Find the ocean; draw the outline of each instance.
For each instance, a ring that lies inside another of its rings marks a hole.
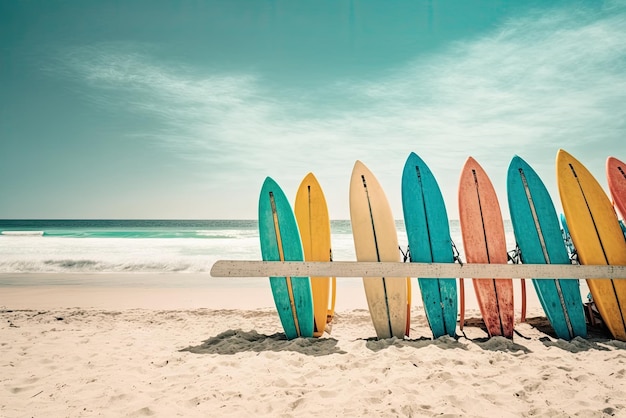
[[[216,289],[227,288],[269,289],[269,280],[261,278],[213,278],[209,273],[214,262],[221,259],[238,260],[261,260],[257,220],[0,220],[0,286],[63,286],[164,287]],[[332,220],[331,225],[333,259],[337,261],[356,261],[350,220]],[[339,278],[336,283],[342,299],[364,300],[362,280],[358,278]],[[450,220],[451,238],[458,250],[462,261],[466,261],[463,250],[459,220]],[[408,242],[403,220],[396,220],[399,245],[406,252]],[[515,239],[510,220],[504,220],[508,251],[515,249]],[[473,300],[472,280],[465,280],[465,293]],[[519,285],[515,284],[516,306],[519,306]],[[527,288],[532,299],[537,299],[528,280]],[[413,298],[419,298],[418,286],[413,285]],[[582,296],[587,294],[586,286],[582,280]]]
[[[0,220],[0,273],[208,273],[216,259],[261,260],[257,221],[253,220]],[[332,220],[331,225],[333,256],[335,260],[355,260],[350,220]],[[452,220],[450,224],[451,238],[459,250],[463,259],[461,234],[458,220]],[[400,246],[405,250],[408,244],[403,221],[399,219],[396,223]],[[512,250],[516,244],[510,221],[505,221],[508,249]]]

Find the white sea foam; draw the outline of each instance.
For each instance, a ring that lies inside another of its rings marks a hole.
[[[3,231],[0,233],[1,235],[10,236],[42,236],[44,235],[44,231]]]
[[[260,259],[260,252],[258,248],[258,240],[248,239],[157,239],[91,238],[65,238],[49,237],[35,241],[28,237],[15,236],[0,238],[0,273],[51,273],[74,272],[208,272],[215,261],[220,258],[241,259],[245,258]]]

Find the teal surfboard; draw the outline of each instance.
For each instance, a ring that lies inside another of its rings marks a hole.
[[[549,193],[538,175],[522,158],[515,156],[509,165],[507,179],[508,202],[515,238],[520,249],[522,262],[530,264],[570,264],[570,259],[564,242],[558,217]],[[586,337],[587,331],[578,280],[532,280],[542,307],[558,338],[569,340],[577,336]]]
[[[560,218],[562,228],[561,230],[563,239],[571,260],[575,255],[575,250],[567,224],[565,216],[562,212]]]
[[[447,214],[442,194],[434,176],[423,160],[412,152],[405,163],[402,178],[402,199],[405,225],[408,238],[411,262],[445,262],[454,263],[454,258]],[[432,279],[418,278],[419,285],[428,322],[435,338],[445,335],[455,336],[458,310],[457,303],[457,291],[456,278],[444,279]]]
[[[263,261],[304,261],[303,252],[299,232],[293,211],[283,191],[273,179],[267,177],[262,187],[259,200],[259,231],[262,257]],[[274,300],[282,326],[288,339],[313,336],[314,319],[313,302],[309,277],[269,277]]]

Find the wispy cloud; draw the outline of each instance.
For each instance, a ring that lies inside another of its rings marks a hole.
[[[379,167],[398,178],[405,156],[414,149],[437,171],[456,166],[455,175],[444,175],[442,188],[455,190],[459,164],[470,154],[486,165],[502,169],[516,152],[534,165],[553,166],[556,149],[561,147],[594,159],[596,172],[608,154],[626,153],[626,4],[618,1],[603,9],[568,7],[548,10],[507,21],[495,31],[483,37],[455,43],[434,54],[419,57],[400,68],[390,68],[386,77],[374,80],[337,80],[325,90],[279,94],[265,87],[261,75],[219,73],[157,61],[149,50],[132,45],[109,44],[76,49],[66,56],[67,69],[94,89],[94,98],[100,106],[118,105],[116,92],[128,92],[125,110],[153,117],[158,123],[140,135],[179,154],[184,159],[208,161],[219,170],[259,170],[274,163],[277,170],[302,172],[303,162],[332,171],[341,164],[349,171],[355,158],[389,161]],[[241,153],[245,151],[251,158],[242,161]]]
[[[499,144],[509,152],[523,149],[527,145],[548,143],[552,145],[573,146],[595,143],[618,146],[622,140],[614,129],[622,129],[626,108],[620,105],[626,98],[626,11],[624,7],[595,13],[588,10],[567,9],[553,10],[543,15],[535,14],[511,21],[489,36],[453,45],[444,53],[425,59],[420,59],[395,74],[388,80],[371,84],[364,90],[360,85],[356,90],[365,91],[378,106],[377,114],[395,115],[393,124],[415,133],[440,149],[451,142],[464,152],[471,152],[478,140],[485,144]],[[492,155],[493,147],[485,147],[485,155]]]
[[[265,119],[267,105],[254,97],[256,90],[254,77],[250,75],[200,75],[197,70],[187,67],[166,65],[155,61],[150,54],[141,51],[134,45],[115,43],[75,49],[66,56],[69,70],[94,89],[90,96],[97,105],[150,116],[156,123],[136,135],[150,139],[177,152],[184,158],[207,160],[214,162],[223,161],[229,150],[237,145],[225,131],[225,127],[230,125],[244,128]],[[237,123],[237,119],[249,120],[245,125]]]
[[[276,96],[272,91],[263,87],[263,81],[250,74],[211,74],[211,70],[169,65],[154,59],[152,54],[137,51],[143,48],[127,44],[103,44],[92,47],[81,47],[64,56],[64,69],[90,87],[90,97],[93,103],[99,106],[151,117],[155,122],[142,131],[129,135],[153,141],[157,145],[169,148],[181,158],[208,163],[214,177],[224,176],[233,179],[237,172],[259,169],[274,165],[279,168],[287,169],[300,166],[303,160],[320,150],[340,146],[350,132],[345,129],[337,129],[338,119],[332,118],[323,120],[292,116],[295,112],[312,113],[307,104],[302,101],[300,92],[296,92],[297,99]],[[303,145],[308,148],[305,155]],[[120,96],[126,100],[120,103]]]
[[[626,5],[622,2],[603,10],[569,8],[548,10],[509,21],[488,36],[456,43],[435,55],[419,58],[384,79],[353,86],[352,94],[368,96],[373,106],[364,114],[346,114],[348,125],[365,127],[372,137],[386,138],[386,148],[372,148],[372,155],[399,150],[408,142],[433,168],[447,197],[449,210],[456,211],[456,191],[461,162],[469,155],[474,155],[490,174],[499,192],[501,205],[506,208],[505,170],[512,156],[518,153],[539,171],[558,205],[554,163],[557,148],[564,148],[580,158],[603,184],[606,156],[626,153],[626,108],[620,103],[626,103]]]

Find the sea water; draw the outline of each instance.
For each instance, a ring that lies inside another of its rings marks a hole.
[[[238,260],[261,260],[260,244],[257,221],[251,220],[0,220],[0,274],[37,273],[156,273],[204,273],[208,274],[214,262],[221,259]],[[350,220],[332,220],[331,224],[333,260],[350,261],[356,260]],[[464,259],[459,220],[452,220],[450,224],[451,238]],[[400,247],[405,253],[408,245],[403,221],[397,220],[396,224]],[[515,241],[510,222],[505,222],[508,249],[514,249]]]
[[[66,285],[99,286],[214,288],[269,288],[267,278],[227,278],[211,277],[210,270],[216,260],[262,260],[257,220],[0,220],[0,286],[62,286]],[[334,261],[356,261],[351,225],[349,220],[332,220],[331,225],[331,241]],[[363,287],[361,278],[337,278],[337,288],[342,300],[352,297],[365,307]],[[457,249],[462,262],[466,261],[463,246],[459,220],[450,220],[450,238]],[[399,244],[399,257],[407,251],[408,243],[404,222],[398,219],[396,226]],[[510,220],[504,220],[507,250],[515,250],[515,238]],[[472,280],[464,280],[464,286],[470,308],[474,303]],[[526,285],[530,304],[539,305],[536,295],[528,279]],[[520,285],[518,280],[514,283],[516,306],[520,306]],[[412,292],[414,300],[420,301],[418,284],[413,280]],[[580,281],[582,299],[586,298],[588,289],[584,281]]]
[[[261,260],[260,246],[257,221],[251,220],[21,220],[0,220],[0,273],[95,273],[99,272],[186,273],[208,273],[214,262],[220,259]],[[346,220],[331,220],[333,259],[345,261],[355,260],[354,246],[350,221]],[[459,222],[453,219],[450,224],[452,242],[462,251]],[[406,251],[407,239],[403,221],[399,220],[396,224],[400,248]],[[512,250],[514,239],[510,222],[505,222],[507,241]]]
[[[140,272],[165,273],[178,272],[201,273],[208,272],[214,261],[221,258],[259,259],[257,222],[249,221],[202,221],[102,220],[74,220],[54,221],[38,220],[34,221],[0,221],[0,273],[73,273],[120,272],[127,273]]]

